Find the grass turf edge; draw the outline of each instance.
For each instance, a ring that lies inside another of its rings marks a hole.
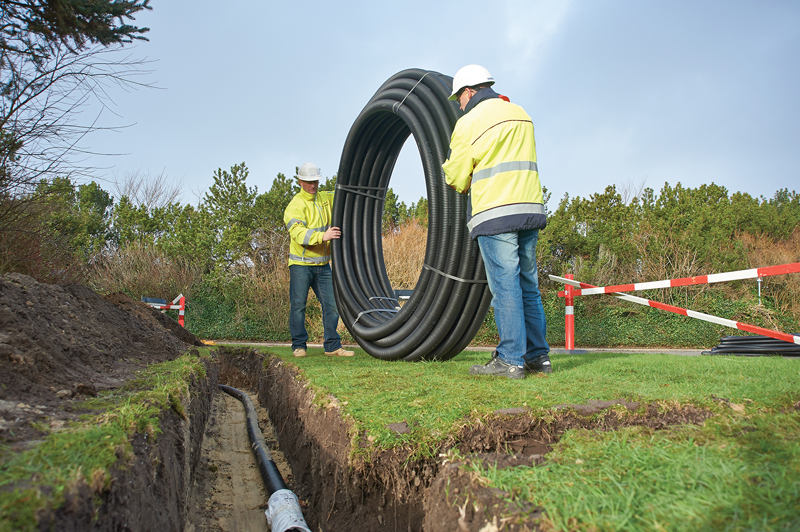
[[[22,451],[14,453],[8,444],[0,448],[0,530],[36,530],[40,520],[52,515],[70,499],[87,493],[96,498],[109,489],[112,476],[109,471],[115,466],[125,468],[132,455],[132,440],[137,433],[154,444],[162,430],[159,422],[162,412],[170,409],[185,420],[187,415],[186,407],[190,397],[190,386],[195,382],[206,378],[207,366],[211,359],[209,348],[193,349],[174,360],[145,367],[139,376],[118,389],[104,392],[75,405],[92,412],[60,430],[47,432],[41,441]]]

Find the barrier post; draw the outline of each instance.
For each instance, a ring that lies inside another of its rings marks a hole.
[[[171,304],[167,304],[166,300],[157,298],[142,297],[142,301],[151,307],[162,311],[163,312],[167,310],[178,310],[178,324],[185,328],[185,315],[186,299],[183,294],[180,294],[172,300]]]
[[[565,349],[570,351],[575,349],[574,334],[574,298],[571,294],[573,290],[572,286],[568,284],[565,284]],[[572,280],[574,278],[573,274],[566,274],[565,278]]]
[[[185,327],[185,301],[186,297],[181,294],[179,301],[179,307],[180,307],[178,312],[179,316],[178,317],[178,321],[180,326]]]

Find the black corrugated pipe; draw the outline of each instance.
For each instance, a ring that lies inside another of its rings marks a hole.
[[[447,360],[461,352],[470,342],[483,322],[491,300],[477,243],[470,239],[466,227],[467,196],[457,193],[446,185],[442,169],[448,150],[452,129],[461,112],[455,102],[448,101],[453,79],[433,71],[410,69],[398,73],[387,80],[369,101],[355,121],[345,143],[338,171],[332,223],[342,229],[342,238],[332,242],[332,264],[336,300],[343,322],[361,347],[373,357],[386,360]],[[409,134],[414,136],[424,171],[428,202],[428,231],[424,265],[410,299],[400,306],[386,273],[381,238],[384,199],[395,163]]]
[[[268,508],[265,513],[272,532],[285,532],[290,531],[311,532],[304,519],[297,497],[286,485],[271,455],[258,425],[258,421],[254,406],[249,396],[245,393],[235,388],[220,384],[219,388],[240,401],[245,409],[247,431],[260,473],[269,497]]]
[[[730,354],[756,356],[771,355],[796,356],[800,356],[800,345],[786,341],[775,339],[761,335],[755,335],[751,336],[728,336],[722,337],[720,343],[709,351],[704,351],[703,354]],[[800,336],[798,333],[789,333],[795,336]]]

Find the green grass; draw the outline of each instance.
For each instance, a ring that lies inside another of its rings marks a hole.
[[[547,508],[550,519],[558,529],[595,527],[600,530],[760,530],[800,530],[800,422],[796,414],[767,414],[760,418],[713,419],[701,427],[680,427],[659,431],[638,427],[609,432],[572,430],[559,442],[543,467],[478,471],[492,485]]]
[[[628,354],[552,355],[554,373],[520,381],[467,375],[469,365],[486,362],[489,353],[465,352],[449,362],[412,363],[379,361],[358,350],[354,359],[330,359],[314,348],[304,359],[292,358],[289,348],[270,348],[276,355],[297,366],[320,396],[335,395],[359,432],[365,429],[377,447],[412,446],[420,456],[431,455],[446,438],[470,419],[476,420],[504,407],[528,406],[536,416],[551,417],[550,407],[558,404],[617,399],[669,405],[691,405],[712,411],[716,415],[702,426],[676,426],[661,430],[635,427],[608,432],[571,429],[547,456],[546,466],[493,470],[471,465],[492,486],[545,507],[552,525],[559,530],[800,530],[800,414],[792,407],[800,398],[800,360],[777,357],[745,357],[723,356],[690,357],[656,354]],[[406,420],[412,433],[398,436],[385,425]]]
[[[188,397],[188,388],[192,377],[205,378],[204,360],[208,358],[207,347],[201,356],[185,355],[175,360],[147,367],[138,378],[117,390],[101,393],[98,397],[81,403],[82,407],[103,413],[83,416],[81,421],[60,431],[47,434],[40,443],[20,453],[11,452],[8,446],[0,446],[0,531],[37,529],[36,514],[42,510],[55,508],[62,504],[66,493],[76,488],[78,483],[85,482],[96,492],[107,487],[111,479],[107,474],[108,467],[118,463],[118,456],[127,457],[131,455],[130,437],[137,431],[156,437],[160,432],[158,417],[162,410],[173,408],[183,417],[182,399]]]

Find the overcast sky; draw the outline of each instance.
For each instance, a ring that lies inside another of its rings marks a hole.
[[[125,51],[152,61],[147,81],[160,88],[112,93],[115,112],[102,115],[101,125],[131,125],[117,133],[101,132],[84,140],[84,146],[96,152],[121,155],[90,158],[104,189],[115,192],[110,180],[135,172],[165,175],[184,186],[183,202],[194,204],[213,182],[213,172],[244,161],[250,170],[248,185],[265,193],[278,173],[293,176],[296,167],[309,160],[320,166],[324,177],[336,173],[346,135],[365,103],[388,77],[406,68],[422,68],[452,75],[463,65],[475,62],[488,68],[496,80],[496,90],[525,108],[534,121],[541,181],[552,192],[551,209],[565,195],[586,197],[614,183],[620,188],[647,186],[659,191],[665,182],[692,187],[713,182],[735,191],[770,197],[779,189],[800,190],[800,1],[697,1],[537,0],[362,2],[166,1],[152,0],[152,11],[139,15],[135,24],[150,27],[149,40]],[[425,195],[424,178],[415,145],[409,138],[389,184],[407,205]]]

